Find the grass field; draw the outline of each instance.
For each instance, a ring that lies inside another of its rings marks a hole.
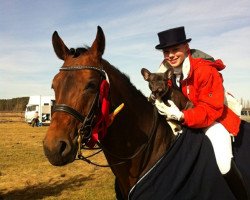
[[[50,200],[55,199],[66,199],[101,200],[110,200],[115,199],[113,184],[114,182],[114,178],[109,168],[102,168],[93,166],[81,161],[76,160],[74,163],[61,167],[52,166],[45,157],[43,152],[42,141],[48,127],[44,126],[34,128],[23,122],[1,122],[0,125],[0,180],[0,199],[13,200],[18,199],[22,200],[29,199],[31,200],[42,199]],[[96,163],[106,164],[106,161],[102,154],[100,154],[93,158]]]

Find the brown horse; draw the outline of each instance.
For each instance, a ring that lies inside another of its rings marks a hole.
[[[166,126],[164,117],[159,117],[157,111],[153,108],[152,104],[148,102],[146,97],[132,85],[128,77],[121,72],[102,58],[105,47],[105,38],[102,29],[98,27],[97,36],[90,48],[69,49],[56,32],[53,34],[52,41],[55,52],[58,57],[64,61],[64,63],[58,74],[53,78],[52,87],[55,91],[56,107],[52,117],[51,123],[44,140],[44,150],[47,157],[51,164],[56,165],[64,165],[74,161],[77,153],[78,144],[77,142],[79,129],[84,129],[85,134],[90,131],[83,128],[86,121],[89,127],[93,127],[97,122],[96,116],[100,113],[100,106],[95,99],[98,98],[101,81],[106,78],[104,72],[108,75],[110,89],[109,94],[110,110],[113,110],[122,103],[126,106],[118,115],[110,127],[108,128],[106,136],[100,139],[100,143],[103,148],[106,158],[114,174],[117,178],[119,187],[124,198],[127,198],[128,193],[131,188],[143,174],[149,170],[161,157],[169,147],[174,137],[170,127]]]
[[[176,140],[171,128],[167,125],[164,117],[158,115],[157,111],[142,93],[132,85],[128,77],[102,58],[105,47],[105,38],[102,30],[99,26],[97,34],[91,47],[73,49],[69,49],[55,31],[51,40],[56,54],[64,62],[59,72],[53,79],[52,86],[55,92],[56,103],[49,128],[44,140],[44,152],[51,164],[60,166],[74,161],[78,151],[82,146],[87,145],[93,147],[96,143],[102,148],[117,182],[119,198],[128,199],[227,199],[235,199],[218,169],[211,144],[201,131],[188,129]],[[249,123],[242,122],[241,132],[237,138],[234,147],[236,159],[250,189],[250,175],[249,171],[250,161],[246,149],[249,149],[250,139],[249,135],[250,129]],[[109,113],[124,102],[125,106],[112,123]],[[80,153],[79,158],[84,159]]]

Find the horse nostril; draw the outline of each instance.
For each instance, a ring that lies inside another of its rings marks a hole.
[[[67,141],[62,141],[61,140],[60,145],[61,143],[60,152],[62,156],[66,156],[71,150],[71,146],[69,142]]]

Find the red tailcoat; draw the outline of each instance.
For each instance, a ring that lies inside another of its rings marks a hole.
[[[231,133],[236,136],[239,131],[240,122],[240,118],[229,108],[224,104],[224,93],[223,80],[222,76],[218,71],[226,68],[221,60],[217,60],[213,62],[199,58],[193,58],[189,56],[190,65],[186,75],[181,83],[182,85],[182,91],[187,98],[194,103],[194,108],[183,110],[184,116],[184,125],[193,128],[202,128],[210,126],[214,121],[216,121],[224,125],[225,128]]]

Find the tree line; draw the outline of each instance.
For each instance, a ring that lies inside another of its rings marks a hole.
[[[29,98],[30,97],[18,97],[20,98],[4,99],[0,99],[0,111],[20,112],[25,111],[26,105],[28,104]]]
[[[0,99],[0,111],[7,111],[20,112],[25,111],[26,105],[28,104],[29,98],[30,97],[18,97],[20,98],[4,99]],[[245,100],[242,98],[241,97],[240,101],[243,106],[243,108],[250,108],[250,104],[249,100]]]

